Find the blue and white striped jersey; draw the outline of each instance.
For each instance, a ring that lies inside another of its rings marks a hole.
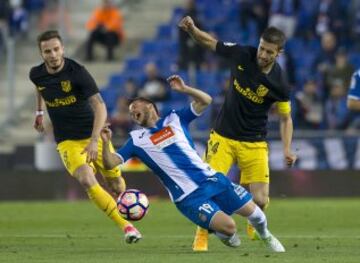
[[[132,157],[136,157],[143,161],[159,178],[168,191],[172,201],[178,202],[197,189],[201,183],[205,181],[209,176],[213,176],[216,172],[212,169],[203,161],[194,149],[194,144],[190,136],[188,129],[188,124],[198,116],[191,105],[179,111],[172,110],[169,114],[159,120],[154,128],[144,128],[130,132],[130,137],[124,146],[119,149],[117,153],[124,162]]]
[[[360,69],[356,71],[355,72],[352,77],[350,86],[348,94],[348,97],[349,99],[360,100]]]

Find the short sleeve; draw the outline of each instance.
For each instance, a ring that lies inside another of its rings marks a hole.
[[[76,74],[77,84],[78,86],[85,98],[88,98],[99,92],[99,90],[95,81],[88,71],[83,66],[74,74]]]
[[[188,105],[190,106],[185,107],[182,109],[178,111],[175,111],[175,113],[179,116],[181,123],[187,125],[192,121],[201,115],[201,114],[196,113],[194,109],[192,104]]]
[[[360,80],[359,71],[357,71],[357,72],[353,74],[351,81],[350,88],[349,87],[348,97],[349,99],[360,100]]]
[[[124,163],[134,155],[134,144],[132,138],[131,138],[126,141],[126,142],[117,152],[118,156],[122,159],[123,163]]]

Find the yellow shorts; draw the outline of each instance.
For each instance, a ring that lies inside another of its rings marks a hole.
[[[241,184],[246,185],[252,183],[260,182],[269,183],[268,149],[267,142],[247,142],[234,140],[226,138],[218,134],[214,131],[211,131],[204,160],[215,170],[227,175],[232,165],[236,163],[241,170],[240,181]]]
[[[98,144],[98,157],[96,161],[89,164],[86,161],[86,154],[80,154],[88,144],[90,141],[90,137],[89,139],[77,140],[67,140],[62,142],[57,145],[57,149],[66,168],[69,173],[73,175],[76,170],[81,166],[87,164],[93,168],[95,172],[100,172],[104,177],[113,178],[118,178],[121,174],[119,167],[116,167],[111,170],[106,170],[103,165],[102,158],[102,141],[103,140],[99,139]],[[116,152],[115,151],[111,143],[110,148],[112,152]]]

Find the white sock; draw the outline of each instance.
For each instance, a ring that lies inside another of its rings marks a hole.
[[[250,223],[256,230],[262,239],[266,238],[270,236],[270,233],[268,229],[267,228],[267,220],[265,215],[263,211],[257,206],[256,207],[253,213],[247,218]]]
[[[232,235],[230,235],[230,236],[219,232],[215,232],[215,235],[221,239],[223,240],[228,239],[230,239],[233,235],[237,234],[236,233]]]

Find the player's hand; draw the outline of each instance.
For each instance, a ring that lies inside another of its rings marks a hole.
[[[43,119],[43,115],[40,115],[36,116],[34,123],[34,128],[39,132],[44,132]]]
[[[91,139],[91,140],[87,146],[84,149],[81,154],[87,154],[86,158],[86,162],[89,163],[97,160],[98,154],[98,141],[96,140]]]
[[[167,80],[169,83],[172,90],[183,93],[188,89],[188,86],[186,85],[181,77],[177,75],[171,75]]]
[[[193,20],[190,16],[188,16],[184,17],[179,23],[178,26],[185,31],[188,32],[192,31],[195,27],[194,21]]]
[[[297,155],[290,151],[286,151],[285,153],[284,151],[284,156],[285,162],[288,167],[292,167],[295,163],[297,159]]]
[[[111,140],[112,136],[112,132],[108,125],[106,125],[101,131],[100,135],[103,141],[103,142],[107,143]]]

